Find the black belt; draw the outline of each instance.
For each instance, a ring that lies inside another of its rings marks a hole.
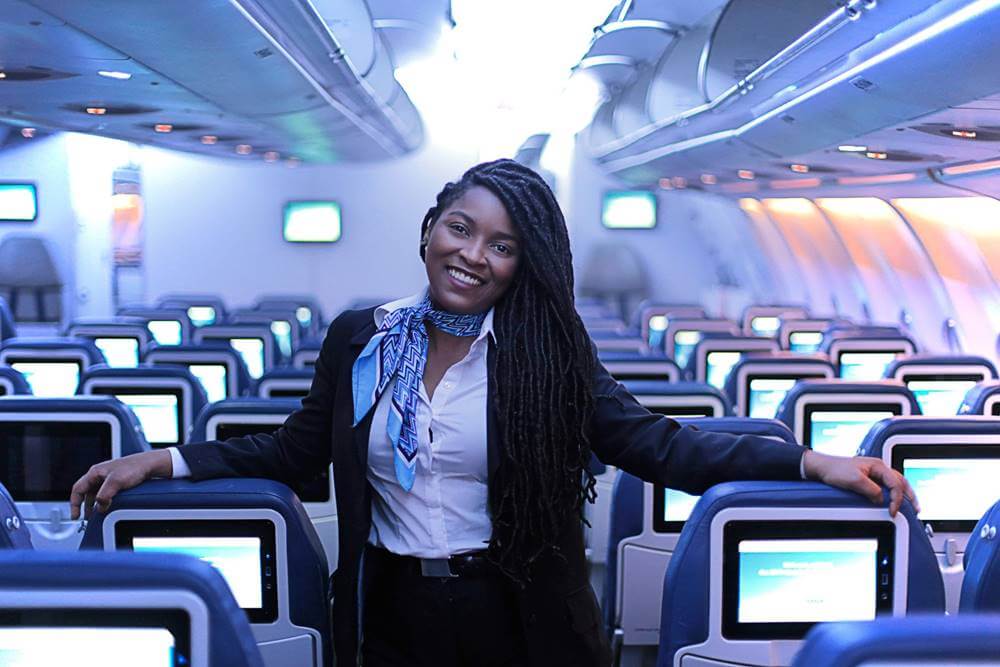
[[[497,576],[502,575],[498,567],[487,559],[485,550],[460,554],[448,558],[430,559],[395,554],[382,548],[368,545],[369,556],[409,576],[418,576],[438,578]]]

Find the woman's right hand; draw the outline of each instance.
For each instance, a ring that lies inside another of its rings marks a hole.
[[[85,517],[89,518],[94,508],[104,513],[109,508],[112,498],[120,491],[132,488],[146,480],[155,477],[170,478],[172,474],[172,464],[169,450],[164,449],[135,454],[96,464],[72,486],[70,502],[71,519],[79,519],[82,505]]]

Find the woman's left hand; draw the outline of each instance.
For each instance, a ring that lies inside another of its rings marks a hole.
[[[887,466],[880,459],[868,457],[843,457],[822,454],[808,449],[804,456],[803,468],[806,478],[823,482],[831,486],[853,491],[868,498],[875,504],[881,504],[883,497],[882,487],[888,488],[890,495],[889,514],[894,517],[898,511],[905,496],[913,505],[916,512],[921,511],[915,494],[905,477],[897,471]]]

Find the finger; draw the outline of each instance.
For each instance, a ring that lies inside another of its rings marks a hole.
[[[91,474],[89,471],[85,475],[78,480],[73,486],[71,490],[70,503],[70,514],[72,520],[76,520],[80,517],[81,507],[84,501],[87,491],[90,487],[90,478]]]
[[[883,499],[882,487],[866,475],[862,475],[854,486],[853,490],[869,499],[872,503],[877,505],[882,503]]]
[[[872,466],[869,472],[870,477],[880,481],[890,491],[890,499],[889,510],[890,516],[895,516],[901,506],[904,496],[904,489],[905,479],[897,472],[889,468],[882,462],[878,462]]]
[[[94,511],[95,493],[93,490],[89,490],[85,496],[84,507],[84,519],[90,520]]]
[[[115,475],[111,474],[106,477],[95,497],[95,506],[97,510],[103,513],[108,511],[113,498],[122,487]]]

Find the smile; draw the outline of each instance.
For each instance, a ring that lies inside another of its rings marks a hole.
[[[453,278],[462,283],[471,286],[478,286],[483,284],[483,280],[471,274],[465,272],[453,267],[449,267],[447,270],[448,274]]]

